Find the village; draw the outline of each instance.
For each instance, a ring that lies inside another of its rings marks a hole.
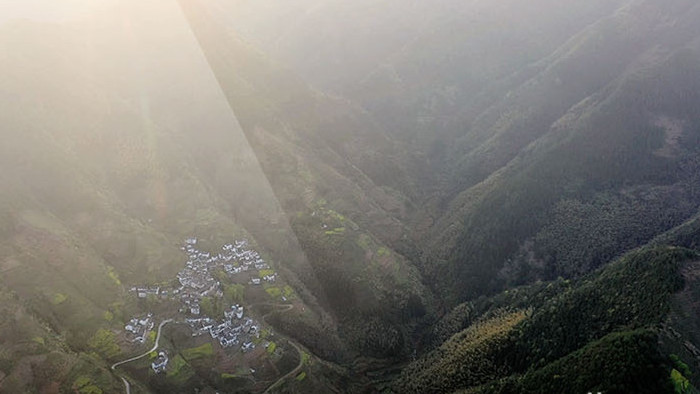
[[[190,327],[193,337],[208,335],[220,344],[222,348],[239,349],[244,353],[253,350],[258,342],[267,345],[268,341],[260,342],[261,330],[260,324],[250,317],[245,316],[245,308],[237,303],[226,308],[222,316],[206,316],[202,306],[202,299],[207,298],[223,299],[224,294],[221,282],[214,277],[213,272],[222,269],[231,280],[244,273],[253,273],[257,271],[257,276],[251,276],[247,283],[253,286],[260,286],[263,282],[274,283],[277,279],[277,275],[264,260],[257,251],[249,249],[247,240],[239,240],[223,246],[221,252],[215,254],[201,251],[197,248],[198,238],[188,238],[181,249],[187,254],[188,258],[184,269],[177,273],[178,288],[167,288],[159,286],[144,286],[134,287],[130,290],[139,298],[155,297],[161,299],[177,300],[180,304],[179,312],[184,317],[181,321]],[[129,342],[143,344],[155,325],[153,315],[149,313],[143,316],[132,318],[125,327],[126,336]],[[165,372],[168,362],[167,353],[161,352],[152,364],[153,371],[157,373]]]

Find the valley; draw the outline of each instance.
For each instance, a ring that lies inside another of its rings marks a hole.
[[[33,18],[0,19],[0,315],[0,393],[585,393],[697,393],[700,382],[698,262],[700,250],[700,5],[692,0],[457,1],[239,0],[105,1],[103,5],[44,11]]]

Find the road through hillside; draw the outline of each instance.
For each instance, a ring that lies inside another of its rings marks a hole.
[[[279,333],[277,335],[285,339],[289,344],[293,346],[298,353],[299,357],[299,361],[296,367],[291,371],[278,379],[267,388],[263,393],[268,393],[273,389],[279,386],[287,379],[298,374],[303,367],[303,352],[301,348],[288,337]],[[110,367],[114,371],[118,367],[125,364],[138,360],[147,356],[158,349],[163,326],[173,321],[171,318],[160,323],[158,329],[154,345],[152,348],[144,353],[116,363]],[[267,324],[270,325],[266,318],[274,312],[285,313],[291,311],[295,306],[291,304],[275,304],[266,303],[256,305],[265,305],[280,308],[271,311],[262,316],[263,321]],[[126,394],[131,394],[130,389],[130,384],[125,378],[120,376],[124,384]]]
[[[303,367],[303,352],[298,345],[294,343],[291,339],[281,333],[277,333],[277,335],[284,338],[290,344],[295,348],[298,353],[299,357],[299,361],[297,365],[293,370],[281,377],[269,386],[262,394],[266,394],[283,383],[287,379],[299,373]],[[280,309],[272,310],[261,317],[266,324],[271,325],[266,320],[268,316],[275,312],[284,313],[288,312],[294,308],[294,305],[290,304],[274,304],[266,303],[264,304],[256,304],[259,305],[266,305],[274,307],[281,307],[284,309]]]
[[[172,322],[172,319],[168,319],[160,322],[158,329],[157,334],[153,348],[146,352],[140,355],[121,361],[116,363],[111,366],[111,370],[115,370],[119,366],[142,358],[147,356],[151,353],[157,350],[159,346],[159,342],[161,335],[162,328],[168,323]],[[128,381],[122,376],[121,378],[125,386],[125,390],[126,394],[130,394],[130,385]]]

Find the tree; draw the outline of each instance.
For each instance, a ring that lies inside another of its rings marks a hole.
[[[115,340],[115,336],[113,332],[109,330],[105,329],[99,329],[88,341],[88,346],[89,346],[101,355],[106,358],[111,358],[115,357],[120,354],[120,349]]]

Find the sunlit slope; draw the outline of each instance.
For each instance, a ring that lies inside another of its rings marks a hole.
[[[55,350],[66,371],[55,371],[55,384],[67,391],[75,389],[71,367],[87,356],[89,368],[80,363],[90,379],[102,379],[98,366],[121,355],[91,339],[99,329],[118,329],[129,316],[122,303],[127,290],[134,285],[168,280],[182,267],[183,257],[178,247],[186,236],[197,236],[216,247],[240,237],[256,241],[281,265],[280,269],[302,295],[307,294],[293,272],[314,276],[310,270],[304,271],[305,260],[276,199],[176,3],[160,2],[123,2],[104,12],[64,24],[24,21],[9,22],[1,27],[0,117],[2,121],[0,216],[2,220],[0,283],[9,295],[7,308],[22,308],[29,317],[27,336],[37,330],[36,338],[19,338],[12,325],[2,327],[3,380],[0,391],[19,392],[38,390],[51,382],[27,375],[26,354],[38,356],[31,362],[51,372],[50,364],[41,364]],[[111,377],[98,385],[104,390],[114,391],[122,384]],[[48,346],[31,345],[43,336],[55,338]]]
[[[31,304],[31,314],[48,322],[54,335],[62,336],[69,351],[96,353],[94,362],[117,357],[108,349],[94,349],[89,342],[98,329],[119,327],[128,314],[120,301],[132,285],[169,279],[183,264],[178,247],[185,236],[195,235],[214,246],[241,236],[252,238],[280,264],[280,269],[311,309],[302,316],[285,315],[279,326],[324,357],[339,359],[360,353],[393,356],[409,352],[415,323],[431,312],[433,300],[414,265],[386,244],[411,250],[404,240],[405,228],[401,222],[410,208],[409,199],[391,187],[397,183],[409,194],[416,190],[404,176],[404,151],[385,136],[363,111],[343,100],[326,96],[260,62],[259,54],[234,39],[234,60],[247,67],[234,67],[232,86],[214,74],[176,4],[165,2],[128,2],[81,21],[62,24],[16,21],[3,26],[1,91],[3,131],[1,209],[4,259],[1,264],[3,285],[17,293],[19,303]],[[242,133],[232,108],[241,112]],[[12,364],[3,374],[19,373]],[[220,36],[221,45],[228,45],[229,36]],[[292,219],[293,232],[282,206]],[[337,343],[338,327],[344,342]],[[303,237],[300,248],[295,235]]]
[[[74,389],[76,382],[82,382],[83,387],[98,386],[109,392],[121,390],[123,385],[110,374],[107,368],[98,363],[88,355],[76,353],[65,345],[63,338],[52,331],[45,321],[37,318],[31,309],[26,307],[18,296],[0,286],[0,310],[6,318],[0,326],[0,392],[14,393],[43,391],[48,392],[68,392]]]
[[[683,248],[662,247],[645,249],[633,252],[580,280],[561,280],[513,289],[490,298],[485,297],[459,305],[438,324],[449,337],[432,351],[410,365],[395,382],[394,392],[429,392],[507,393],[550,392],[673,393],[673,380],[692,378],[692,373],[687,368],[676,377],[672,371],[680,366],[664,342],[683,342],[687,338],[669,336],[677,321],[669,320],[678,292],[684,288],[683,272],[696,265],[697,253]],[[683,352],[683,359],[695,368],[697,361]]]
[[[392,140],[359,108],[346,100],[326,95],[311,88],[292,73],[279,67],[254,50],[224,25],[204,2],[181,2],[193,29],[277,196],[291,219],[292,226],[315,272],[323,293],[317,293],[320,301],[327,304],[340,323],[341,335],[352,348],[381,356],[402,354],[408,350],[407,336],[414,329],[413,325],[431,311],[433,301],[416,268],[403,254],[414,251],[405,236],[408,230],[403,222],[413,208],[408,196],[414,190],[407,173],[411,168],[401,145]],[[365,328],[368,320],[377,326],[368,336]]]

